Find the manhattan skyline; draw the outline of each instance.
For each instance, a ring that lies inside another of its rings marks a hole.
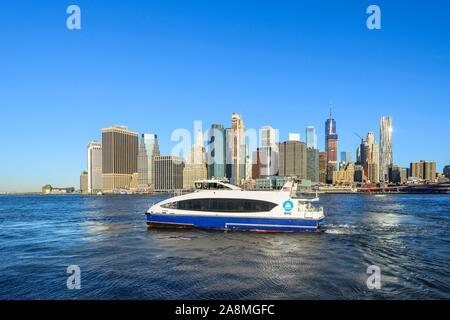
[[[331,105],[339,136],[339,151],[355,152],[360,141],[354,133],[364,136],[372,130],[379,144],[379,120],[381,116],[392,116],[394,125],[393,138],[394,163],[406,168],[411,161],[436,160],[438,172],[449,163],[447,119],[450,115],[450,45],[446,38],[449,28],[445,21],[449,3],[436,1],[443,10],[434,10],[430,3],[419,3],[376,1],[383,13],[383,28],[372,32],[365,27],[367,2],[297,4],[293,2],[268,3],[227,1],[188,3],[131,1],[127,6],[114,2],[103,5],[86,1],[76,1],[82,11],[82,30],[68,31],[65,24],[67,2],[19,2],[5,4],[0,17],[0,33],[6,49],[1,52],[0,65],[4,71],[0,76],[1,133],[4,138],[0,143],[3,157],[0,161],[0,191],[37,191],[47,183],[57,186],[77,186],[80,172],[86,169],[86,144],[92,140],[101,140],[101,129],[115,124],[125,125],[132,131],[157,134],[162,155],[168,155],[175,143],[169,139],[173,130],[184,127],[194,136],[194,121],[201,120],[205,131],[215,122],[228,127],[231,111],[243,116],[247,128],[258,129],[266,124],[280,130],[280,142],[287,140],[290,132],[299,132],[303,142],[307,126],[315,126],[320,150],[325,150],[324,127]],[[405,24],[405,15],[413,22]]]

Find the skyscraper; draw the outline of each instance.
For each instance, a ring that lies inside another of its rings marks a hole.
[[[246,176],[246,156],[245,133],[245,127],[244,122],[240,115],[233,113],[232,116],[232,124],[231,128],[226,130],[227,135],[226,138],[228,150],[227,151],[227,165],[231,166],[228,171],[230,182],[239,186]]]
[[[353,156],[352,152],[351,152],[345,151],[347,152],[341,152],[341,163],[352,163],[353,161]]]
[[[149,186],[148,165],[148,156],[147,154],[145,141],[143,136],[142,134],[140,145],[139,143],[138,156],[138,187],[143,188],[148,188]]]
[[[364,171],[364,167],[362,165],[358,164],[354,166],[354,181],[362,183],[366,181],[366,179]]]
[[[155,189],[160,190],[168,190],[183,189],[183,179],[184,159],[180,157],[172,156],[156,156],[154,159],[154,177]]]
[[[207,134],[208,138],[206,146],[206,159],[208,171],[208,179],[217,178],[226,178],[226,134],[223,125],[219,124],[213,124],[211,128],[209,129]]]
[[[183,189],[189,189],[194,188],[195,181],[201,180],[205,180],[207,177],[207,170],[205,158],[205,151],[202,132],[198,131],[196,135],[196,140],[191,149],[190,155],[186,160],[185,166],[183,170]]]
[[[392,165],[389,166],[388,171],[388,180],[384,180],[394,183],[401,183],[402,181],[401,172],[401,168],[397,165],[392,164]]]
[[[145,148],[145,156],[143,153],[141,156],[141,160],[145,162],[145,158],[147,162],[146,166],[143,162],[141,165],[142,170],[141,177],[139,184],[147,185],[149,187],[154,188],[154,179],[153,177],[154,173],[154,169],[153,164],[155,156],[160,156],[160,150],[157,135],[149,133],[147,134],[142,134],[141,139],[141,147],[144,151]],[[146,170],[146,179],[144,173]]]
[[[379,166],[380,171],[379,176],[381,181],[385,182],[389,181],[389,168],[393,163],[392,138],[392,124],[393,122],[391,117],[387,116],[383,116],[380,120],[380,143]]]
[[[306,144],[302,142],[296,141],[287,141],[279,144],[279,175],[287,177],[295,176],[301,179],[307,179],[307,151]]]
[[[338,158],[338,137],[336,129],[336,121],[335,121],[330,112],[330,118],[326,120],[325,126],[326,130],[325,131],[325,147],[326,149],[328,162],[336,162],[337,164]]]
[[[443,170],[443,173],[445,177],[450,178],[450,165],[446,165]]]
[[[268,147],[277,148],[278,138],[278,136],[277,131],[270,126],[264,126],[259,129],[260,138],[260,147],[265,148],[263,147]]]
[[[372,183],[379,183],[379,156],[378,145],[375,140],[375,136],[373,132],[369,132],[366,138],[360,147],[360,153],[361,163],[364,168],[365,177]]]
[[[326,183],[327,173],[327,153],[325,152],[320,152],[319,155],[319,182],[324,183]]]
[[[319,182],[320,174],[320,173],[319,150],[314,148],[307,148],[307,179],[313,182]]]
[[[260,171],[259,176],[264,177],[275,176],[278,172],[278,162],[279,158],[278,141],[278,135],[276,131],[270,126],[264,126],[260,128],[260,146],[257,151],[257,159],[255,159],[258,163]]]
[[[316,130],[314,126],[308,126],[306,130],[306,140],[307,148],[309,148],[318,149],[317,142],[317,137]]]
[[[89,193],[96,193],[102,190],[102,144],[97,141],[93,141],[88,144],[87,149],[87,190],[85,190]]]
[[[102,170],[103,190],[106,192],[111,192],[120,189],[129,189],[133,174],[137,173],[138,138],[138,133],[129,131],[127,127],[121,126],[114,126],[112,127],[102,129]]]
[[[330,111],[330,116],[327,120],[325,124],[325,148],[327,155],[327,177],[326,179],[328,183],[332,183],[333,179],[333,172],[338,169],[338,137],[336,127],[336,122],[332,115]]]

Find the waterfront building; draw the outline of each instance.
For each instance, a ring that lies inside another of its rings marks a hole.
[[[327,168],[326,183],[331,184],[333,183],[334,172],[338,171],[338,162],[334,161],[328,161],[327,164]]]
[[[253,152],[252,161],[252,165],[251,170],[253,179],[259,178],[263,178],[277,175],[279,171],[279,152],[274,150],[274,148],[270,147],[262,147]],[[278,150],[278,145],[275,149]]]
[[[246,155],[245,132],[245,127],[244,122],[240,115],[236,113],[232,113],[232,127],[226,130],[227,154],[227,178],[229,178],[231,183],[236,185],[240,185],[242,181],[246,179]]]
[[[317,135],[316,130],[314,126],[308,126],[306,129],[306,140],[307,148],[318,149],[317,139]]]
[[[378,163],[375,163],[373,162],[369,164],[368,163],[369,181],[372,183],[379,183],[379,167]]]
[[[436,171],[436,162],[432,161],[425,161],[424,164],[424,180],[428,182],[435,182],[436,178],[437,178]]]
[[[410,165],[410,177],[413,178],[424,180],[428,182],[434,182],[436,179],[436,162],[434,161],[428,161],[422,160],[418,162],[412,162]]]
[[[233,143],[231,139],[232,137],[232,129],[230,128],[226,128],[225,131],[226,152],[226,157],[225,155],[226,163],[225,169],[226,179],[231,183],[232,183],[232,179],[234,175],[234,171],[233,152]]]
[[[348,162],[350,163],[343,163],[342,167],[338,171],[334,171],[333,174],[333,183],[334,185],[339,184],[346,184],[346,185],[355,183],[354,182],[355,168],[353,162]]]
[[[288,180],[288,179],[289,178],[285,177],[273,176],[275,177],[270,177],[255,179],[255,185],[256,189],[257,189],[280,190],[285,184]]]
[[[207,133],[206,153],[206,157],[208,174],[208,179],[221,179],[226,177],[226,134],[223,125],[219,124],[213,124]]]
[[[379,158],[378,145],[375,140],[375,136],[373,132],[369,132],[365,140],[363,140],[360,146],[360,155],[359,164],[363,165],[364,169],[364,173],[369,182],[374,183],[379,183]]]
[[[450,165],[446,165],[443,170],[443,173],[445,177],[450,178]]]
[[[400,169],[401,183],[406,183],[408,179],[409,175],[409,168],[402,168]]]
[[[156,156],[154,159],[154,182],[156,190],[168,190],[183,189],[183,178],[184,160],[182,157],[172,156]]]
[[[75,188],[72,187],[62,188],[53,187],[49,184],[42,187],[42,194],[66,194],[73,193],[75,192]]]
[[[307,173],[307,151],[306,144],[302,142],[298,141],[287,141],[279,144],[279,176],[283,176],[288,177],[295,176],[300,179],[306,179]]]
[[[319,152],[319,182],[324,183],[326,183],[327,169],[327,153],[325,152]]]
[[[252,174],[252,159],[250,156],[249,150],[248,149],[248,145],[246,145],[246,162],[245,175],[245,179],[243,187],[246,188],[247,188],[251,187],[253,183]]]
[[[309,148],[308,146],[307,151],[307,176],[306,178],[312,182],[319,182],[320,180],[320,167],[319,150],[315,148]]]
[[[362,165],[356,164],[354,168],[354,181],[356,182],[363,183],[366,181],[366,177],[364,172],[364,168]]]
[[[411,162],[410,165],[410,178],[423,179],[424,174],[423,173],[423,164],[420,162]]]
[[[388,182],[388,181],[392,183],[396,183],[398,184],[402,182],[402,174],[401,169],[399,166],[392,164],[390,164],[388,170],[388,179],[384,180],[384,182]]]
[[[259,148],[255,151],[253,151],[252,156],[252,178],[254,179],[258,179],[262,177],[260,175],[261,171],[260,164],[261,162],[259,158]]]
[[[139,184],[139,173],[137,172],[135,173],[133,173],[130,178],[130,189],[131,191],[135,191],[141,186],[137,185]]]
[[[183,189],[192,189],[195,187],[194,182],[200,180],[207,180],[207,168],[205,158],[205,150],[203,140],[203,135],[201,131],[198,131],[196,137],[196,141],[192,148],[189,156],[186,160],[185,166],[183,170]]]
[[[139,172],[138,184],[140,187],[149,188],[154,188],[154,177],[153,179],[154,171],[153,163],[155,157],[160,155],[160,151],[157,134],[146,133],[141,135],[141,141],[139,146],[138,165],[138,174]]]
[[[102,144],[97,141],[93,141],[88,144],[87,149],[87,171],[88,175],[87,180],[88,185],[87,190],[88,193],[96,193],[102,191]]]
[[[83,193],[88,193],[88,173],[87,171],[83,171],[80,176],[80,192]]]
[[[132,178],[132,174],[137,173],[138,139],[138,133],[136,132],[129,131],[127,127],[121,126],[112,126],[112,127],[102,129],[102,176],[103,180],[102,185],[104,192],[113,192],[122,189],[130,189],[130,185]]]
[[[392,125],[393,121],[392,122],[392,117],[387,116],[383,116],[380,120],[380,143],[379,166],[380,171],[379,176],[380,180],[386,182],[388,181],[388,174],[389,166],[393,164],[392,136],[393,129]]]
[[[145,141],[144,142],[143,134],[141,137],[141,141],[139,145],[138,156],[138,184],[139,188],[147,188],[149,187],[148,164],[148,158]]]

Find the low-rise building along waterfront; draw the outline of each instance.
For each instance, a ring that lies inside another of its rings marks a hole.
[[[83,193],[87,193],[89,192],[88,187],[88,173],[87,171],[83,171],[80,176],[80,192]]]

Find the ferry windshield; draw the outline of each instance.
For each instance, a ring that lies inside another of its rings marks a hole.
[[[195,189],[200,190],[215,190],[228,189],[232,189],[221,183],[213,182],[195,182]]]

